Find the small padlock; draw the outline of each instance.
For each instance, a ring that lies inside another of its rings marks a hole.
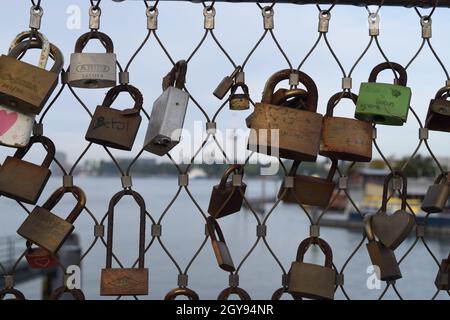
[[[26,300],[24,295],[23,294],[23,293],[16,289],[12,288],[6,288],[2,290],[0,290],[0,301],[3,300],[5,300],[5,298],[7,295],[11,295],[15,298],[13,299],[6,299],[8,300]]]
[[[358,96],[349,92],[341,92],[332,96],[328,102],[327,108],[327,112],[323,119],[322,137],[319,155],[340,160],[362,162],[370,162],[372,157],[372,148],[373,128],[371,123],[359,120],[333,116],[333,111],[335,107],[342,98],[346,98],[350,99],[356,104]]]
[[[0,195],[6,196],[15,200],[31,204],[36,204],[51,174],[49,168],[55,156],[55,147],[53,143],[49,138],[42,136],[33,136],[26,147],[17,150],[13,157],[8,156],[3,164],[0,168]],[[46,157],[40,166],[27,161],[21,160],[35,143],[39,143],[44,146],[47,152]]]
[[[446,99],[448,99],[450,92],[450,87],[444,87],[439,90],[436,94],[435,99],[432,99],[430,103],[425,123],[425,128],[433,131],[437,131],[450,132],[450,101]]]
[[[79,37],[76,43],[74,52],[71,56],[70,66],[68,78],[68,82],[72,87],[87,88],[102,88],[113,87],[116,85],[117,77],[116,65],[117,61],[113,43],[110,37],[104,33],[98,31],[94,32],[88,32]],[[86,53],[82,51],[91,39],[97,39],[106,47],[106,53]]]
[[[219,185],[214,186],[212,192],[208,209],[208,213],[217,219],[221,218],[240,211],[242,206],[245,193],[247,186],[245,183],[241,182],[241,186],[235,186],[232,181],[227,181],[232,174],[243,174],[242,166],[236,165],[232,165],[225,170]]]
[[[147,295],[149,290],[148,287],[148,270],[145,266],[145,232],[146,208],[145,201],[139,193],[131,190],[123,190],[114,195],[109,204],[108,215],[107,253],[106,256],[106,266],[101,273],[101,282],[100,295],[105,296],[124,296]],[[113,229],[114,211],[116,206],[125,195],[131,195],[139,207],[140,211],[139,244],[139,251],[138,268],[112,268],[113,246]]]
[[[444,174],[440,174],[436,179],[433,185],[429,187],[425,196],[422,202],[421,209],[428,213],[434,213],[443,212],[447,202],[450,195],[450,178],[447,172]]]
[[[185,82],[187,67],[187,62],[181,59],[163,79],[163,94],[154,102],[144,143],[144,150],[159,156],[163,156],[171,150],[180,142],[182,130],[189,100],[189,93],[183,90]]]
[[[225,271],[231,272],[235,272],[235,267],[230,253],[223,234],[221,229],[218,223],[214,217],[211,216],[207,218],[207,227],[209,235],[210,236],[213,249],[219,267]]]
[[[448,257],[448,258],[442,260],[439,269],[438,273],[435,280],[435,284],[437,289],[440,290],[446,290],[446,291],[450,290],[450,253]]]
[[[42,248],[36,247],[32,247],[32,243],[30,241],[26,241],[26,245],[27,249],[25,256],[29,266],[33,269],[47,269],[57,267],[59,264],[59,259],[58,255],[52,253]]]
[[[54,192],[42,207],[36,206],[32,212],[28,216],[16,232],[26,239],[53,254],[57,252],[67,238],[74,230],[74,223],[84,208],[86,203],[86,198],[84,192],[78,187],[74,186],[69,188],[61,187]],[[66,193],[72,193],[75,197],[78,203],[65,220],[52,213],[51,211]]]
[[[278,157],[301,161],[316,161],[319,149],[322,123],[322,115],[316,113],[318,97],[317,87],[312,79],[307,75],[300,71],[295,71],[299,76],[300,82],[305,86],[308,93],[306,101],[306,106],[305,110],[283,106],[273,104],[274,89],[279,82],[289,79],[293,71],[289,68],[276,73],[269,78],[265,86],[261,103],[257,103],[249,121],[251,128],[248,145],[249,150],[269,155],[278,155]]]
[[[237,66],[230,76],[225,76],[215,90],[214,89],[213,95],[221,101],[232,87],[235,79],[238,74],[238,73],[242,71],[241,66]]]
[[[64,63],[63,56],[60,50],[54,45],[50,43],[50,55],[55,62],[49,71],[22,61],[17,59],[21,54],[32,48],[42,48],[42,41],[32,40],[21,42],[9,52],[8,56],[2,55],[0,58],[0,104],[20,112],[27,114],[39,114],[58,84],[58,79]]]
[[[240,111],[249,109],[250,105],[249,96],[249,90],[246,84],[236,84],[232,86],[229,101],[229,106],[230,110]],[[243,93],[236,93],[236,92],[238,88],[242,89]]]
[[[307,238],[300,243],[297,253],[296,261],[292,262],[291,268],[289,274],[288,292],[298,297],[313,299],[322,299],[333,300],[336,280],[336,271],[332,268],[333,260],[333,254],[331,248],[325,240],[318,238]],[[307,263],[304,262],[304,255],[311,245],[312,244],[318,245],[325,256],[325,265],[323,266]]]
[[[133,86],[129,85],[118,85],[109,90],[102,104],[97,106],[85,137],[87,141],[99,144],[107,147],[111,147],[117,149],[131,151],[142,119],[140,113],[143,103],[143,98],[141,92]],[[111,108],[111,106],[121,92],[128,92],[135,103],[133,108],[122,110]]]
[[[355,114],[355,118],[361,120],[379,124],[398,126],[402,126],[407,120],[408,113],[411,99],[411,89],[407,86],[407,73],[405,68],[396,63],[390,62],[386,62],[378,65],[373,69],[369,77],[369,83],[361,83]],[[399,76],[396,84],[376,83],[377,76],[381,71],[392,68]]]
[[[334,191],[336,184],[333,180],[337,167],[338,161],[332,158],[332,163],[328,175],[326,179],[310,176],[300,175],[296,175],[300,162],[294,162],[288,176],[294,177],[294,188],[285,188],[284,181],[282,184],[278,196],[282,201],[290,203],[295,203],[299,202],[303,205],[317,206],[323,208],[328,207]]]

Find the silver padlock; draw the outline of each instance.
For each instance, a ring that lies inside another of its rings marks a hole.
[[[157,155],[162,156],[166,154],[180,142],[181,135],[189,99],[189,94],[183,90],[187,68],[187,62],[183,60],[178,62],[163,80],[163,93],[154,103],[147,132],[145,139],[144,148],[147,151]]]
[[[72,87],[87,88],[104,88],[116,86],[117,77],[116,64],[117,60],[112,40],[109,36],[101,32],[89,32],[82,35],[77,41],[75,47],[75,51],[71,56],[71,60],[69,74],[69,83]],[[106,48],[106,53],[86,53],[82,52],[86,45],[92,39],[98,39]]]

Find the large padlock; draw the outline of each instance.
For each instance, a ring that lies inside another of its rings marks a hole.
[[[149,290],[148,285],[149,278],[148,274],[148,270],[145,266],[145,232],[146,208],[145,201],[139,193],[131,190],[123,190],[114,195],[109,204],[108,215],[107,253],[106,256],[106,266],[101,273],[101,282],[100,295],[105,296],[124,296],[147,295]],[[131,195],[139,207],[140,213],[139,240],[139,251],[138,268],[112,268],[113,250],[113,229],[114,211],[116,206],[122,198],[127,195]]]
[[[433,185],[429,187],[425,196],[422,202],[421,209],[428,213],[437,213],[443,211],[450,195],[450,178],[448,173],[441,173],[436,179]]]
[[[154,102],[144,143],[144,149],[156,155],[162,156],[166,154],[180,142],[182,130],[189,100],[189,93],[183,90],[185,82],[187,67],[187,62],[183,60],[178,62],[167,75],[163,78],[163,94]]]
[[[9,52],[8,56],[2,55],[0,58],[0,104],[4,105],[14,110],[28,114],[39,114],[58,84],[58,78],[64,63],[63,56],[60,50],[54,45],[50,43],[50,55],[55,62],[49,71],[16,59],[23,53],[32,48],[42,48],[42,43],[36,40],[28,41],[30,40],[21,42]]]
[[[75,186],[71,187],[61,187],[54,192],[42,207],[36,206],[32,212],[28,216],[16,232],[31,242],[48,251],[52,254],[56,253],[74,229],[74,223],[84,208],[86,203],[86,198],[84,192],[78,187]],[[66,193],[72,193],[78,202],[75,207],[65,219],[60,218],[51,211],[58,203]]]
[[[26,241],[26,245],[27,249],[25,256],[29,266],[33,269],[47,269],[57,267],[59,264],[59,259],[58,255],[52,253],[42,248],[38,247],[33,247],[31,241]]]
[[[217,219],[240,211],[242,206],[247,185],[241,181],[239,181],[240,185],[236,185],[231,181],[227,181],[232,174],[239,174],[241,177],[243,173],[242,166],[236,165],[232,165],[225,170],[219,185],[214,186],[212,192],[208,209],[208,213]]]
[[[218,223],[214,217],[211,216],[207,218],[207,228],[211,241],[214,253],[218,264],[220,268],[226,271],[231,272],[235,272],[235,267],[232,258],[221,229]]]
[[[108,35],[98,31],[96,32],[88,32],[79,37],[75,46],[75,52],[71,54],[71,58],[68,79],[69,84],[74,87],[85,88],[104,88],[116,86],[116,79],[117,75],[116,66],[117,60],[112,40]],[[106,53],[86,53],[82,51],[91,39],[97,39],[106,47]]]
[[[294,180],[294,188],[285,188],[285,183],[283,182],[279,191],[278,196],[282,201],[290,203],[299,203],[303,205],[317,206],[323,208],[328,207],[334,191],[336,184],[333,180],[337,167],[338,161],[332,158],[332,163],[327,178],[321,178],[310,176],[300,175],[296,175],[300,162],[295,161],[293,164],[289,174]]]
[[[442,260],[440,265],[439,268],[435,281],[436,288],[439,290],[446,290],[446,291],[450,290],[450,253],[448,257],[448,258]]]
[[[322,122],[322,115],[316,113],[318,97],[317,87],[312,79],[306,74],[300,71],[294,71],[286,69],[276,73],[269,78],[265,86],[261,103],[256,103],[254,111],[251,116],[250,126],[251,128],[248,145],[248,150],[270,155],[278,155],[278,157],[301,161],[316,161],[319,150]],[[292,72],[296,72],[299,76],[300,82],[305,86],[308,93],[306,101],[306,106],[305,110],[278,105],[273,104],[274,89],[278,83],[289,78]]]
[[[407,73],[405,68],[396,63],[390,62],[386,62],[378,65],[373,69],[369,77],[369,82],[361,84],[355,114],[355,118],[361,120],[380,124],[396,126],[402,126],[407,120],[408,113],[411,99],[411,89],[407,86]],[[398,75],[398,80],[396,84],[376,83],[377,76],[381,71],[392,68]]]
[[[55,156],[55,147],[53,143],[49,138],[42,136],[33,136],[26,147],[18,149],[15,153],[13,157],[8,156],[3,164],[0,168],[0,195],[6,196],[15,200],[31,204],[36,204],[51,174],[49,168]],[[41,165],[37,165],[22,159],[28,152],[35,143],[41,143],[45,148],[47,152],[46,156]]]
[[[117,149],[131,151],[142,119],[140,113],[143,103],[143,96],[139,90],[133,86],[129,85],[118,85],[109,90],[102,104],[97,106],[85,137],[87,141],[99,144],[107,147],[111,147]],[[121,92],[128,92],[135,103],[133,108],[122,110],[111,108],[111,106]]]
[[[249,109],[250,105],[249,90],[246,84],[236,84],[232,86],[230,95],[229,100],[229,106],[230,110],[240,111]],[[241,88],[242,92],[243,93],[236,93],[238,88]]]
[[[356,104],[358,96],[349,92],[341,92],[332,96],[328,102],[327,111],[323,119],[322,136],[321,144],[319,153],[323,156],[340,160],[362,162],[370,162],[372,157],[372,150],[373,128],[370,122],[347,118],[333,116],[333,110],[342,98],[346,98],[350,99]]]
[[[298,297],[313,299],[325,299],[330,300],[334,299],[334,294],[336,282],[336,272],[333,268],[333,254],[330,246],[325,240],[318,238],[307,238],[301,242],[298,248],[296,260],[292,263],[289,274],[288,292]],[[325,256],[325,262],[324,266],[304,262],[304,255],[312,244],[318,245]]]
[[[436,94],[435,99],[431,100],[426,118],[425,124],[425,128],[428,128],[430,130],[437,131],[450,132],[450,101],[446,99],[448,99],[450,92],[450,87],[444,87],[439,90]]]

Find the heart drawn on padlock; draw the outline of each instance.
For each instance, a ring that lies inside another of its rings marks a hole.
[[[372,229],[374,233],[383,244],[390,249],[394,250],[407,238],[411,231],[414,226],[415,222],[413,215],[403,210],[397,210],[394,214],[390,215],[384,212],[380,212],[376,214],[372,217],[371,222]]]
[[[7,113],[6,110],[0,110],[0,136],[6,133],[16,122],[18,118],[18,113],[16,112]]]
[[[50,265],[51,261],[52,260],[48,257],[44,257],[40,258],[36,258],[34,261],[35,265],[41,268],[46,268]]]

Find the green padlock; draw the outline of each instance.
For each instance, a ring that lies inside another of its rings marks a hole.
[[[385,62],[378,65],[372,70],[367,83],[361,83],[355,114],[355,118],[361,120],[379,124],[397,126],[401,126],[406,122],[411,99],[411,89],[407,86],[407,73],[405,68],[398,64],[393,62],[389,63]],[[394,84],[380,83],[376,83],[377,76],[381,71],[392,68],[398,75],[398,79]]]

